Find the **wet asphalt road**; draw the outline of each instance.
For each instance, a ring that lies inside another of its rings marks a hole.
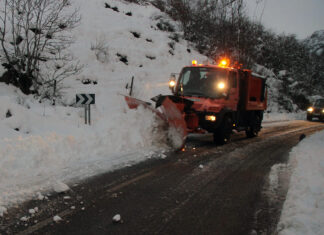
[[[293,121],[265,124],[258,138],[247,139],[243,133],[235,134],[231,143],[223,146],[215,146],[212,142],[211,136],[190,136],[187,142],[186,151],[178,153],[170,153],[166,159],[154,159],[120,170],[95,177],[72,187],[72,190],[64,194],[58,194],[50,196],[48,201],[31,201],[9,210],[9,215],[0,219],[0,234],[225,234],[252,234],[252,230],[260,234],[274,234],[286,193],[289,180],[289,167],[283,172],[281,184],[275,195],[267,193],[268,177],[271,167],[275,164],[287,162],[289,153],[292,147],[298,143],[300,134],[309,135],[324,128],[324,124],[319,122]],[[23,222],[19,219],[28,213],[28,208],[39,207],[39,212],[27,222]],[[119,213],[122,219],[121,223],[112,223],[112,217]],[[53,222],[53,215],[59,215],[63,220],[58,223]]]

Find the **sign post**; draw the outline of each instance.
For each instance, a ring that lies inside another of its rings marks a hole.
[[[91,111],[90,106],[91,104],[95,104],[95,94],[76,94],[76,105],[84,105],[85,111],[85,124],[87,124],[91,125]]]

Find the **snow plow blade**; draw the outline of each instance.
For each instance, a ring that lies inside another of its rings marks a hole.
[[[142,105],[144,107],[152,111],[154,113],[158,115],[161,119],[166,121],[166,120],[163,114],[156,109],[153,108],[150,103],[144,101],[128,96],[124,96],[127,104],[130,109],[136,109],[140,106]]]
[[[157,109],[153,108],[150,104],[144,101],[133,98],[134,97],[125,96],[125,100],[127,104],[130,109],[137,109],[141,105],[149,109],[165,122],[168,126],[168,139],[170,143],[174,149],[179,150],[183,148],[184,146],[187,135],[187,127],[182,113],[174,102],[166,96],[162,97],[161,104]]]
[[[128,96],[124,96],[125,98],[125,100],[127,104],[130,109],[137,109],[137,108],[139,105],[143,105],[145,107],[150,107],[150,104],[144,101]]]

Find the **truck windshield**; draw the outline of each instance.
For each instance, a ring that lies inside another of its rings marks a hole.
[[[315,104],[316,107],[324,107],[324,99],[320,99],[316,101]]]
[[[196,96],[216,98],[223,96],[226,90],[227,71],[222,69],[209,68],[203,67],[187,67],[182,70],[180,75],[177,90],[177,94],[187,96]],[[219,85],[222,83],[224,85]]]

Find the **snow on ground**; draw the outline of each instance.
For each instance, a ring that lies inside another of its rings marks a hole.
[[[0,206],[0,216],[3,216],[6,212],[7,214],[7,208],[6,208],[2,206]]]
[[[121,1],[105,0],[72,0],[73,4],[80,9],[82,20],[80,24],[73,32],[75,41],[70,50],[85,68],[81,74],[64,81],[61,99],[55,107],[48,101],[39,102],[31,96],[25,96],[14,87],[0,84],[0,216],[7,211],[5,207],[30,198],[43,198],[42,193],[55,190],[58,185],[68,184],[104,172],[127,166],[154,156],[165,157],[163,153],[167,148],[164,134],[157,130],[158,123],[152,113],[146,109],[128,110],[121,94],[126,94],[125,86],[134,75],[134,96],[147,101],[157,94],[170,94],[167,85],[170,73],[178,73],[184,65],[188,65],[193,58],[201,62],[207,59],[191,48],[189,43],[179,38],[179,42],[170,39],[182,34],[176,22],[169,19],[166,15],[150,5],[142,6]],[[73,106],[76,93],[96,93],[96,104],[92,106],[92,126],[84,126],[84,110]],[[165,32],[158,29],[157,24],[162,19],[174,27],[175,32]],[[96,82],[86,85],[81,83],[85,78]],[[118,12],[105,7],[105,3],[118,8]],[[270,121],[277,118],[266,114],[265,119]],[[127,62],[120,61],[121,57],[127,58]],[[0,74],[4,71],[0,65]],[[140,36],[135,38],[134,33]]]
[[[324,130],[306,138],[291,150],[289,161],[293,168],[289,190],[283,208],[280,221],[278,225],[278,231],[280,235],[300,235],[309,234],[320,235],[324,234],[324,145]],[[272,176],[273,184],[276,184],[276,179]],[[273,169],[275,170],[279,167]]]
[[[53,221],[58,223],[58,222],[62,221],[62,218],[60,216],[56,215],[53,217]]]
[[[271,171],[269,175],[269,184],[270,188],[269,188],[271,192],[275,192],[279,186],[279,176],[282,171],[286,171],[287,169],[287,164],[276,164],[271,167]]]
[[[0,215],[6,212],[5,207],[32,197],[37,198],[36,192],[57,191],[58,186],[118,168],[128,166],[153,156],[164,157],[163,153],[167,148],[164,133],[157,132],[157,121],[150,111],[143,109],[137,111],[128,109],[121,94],[127,94],[125,86],[134,75],[134,96],[146,100],[161,93],[170,94],[167,84],[171,72],[179,72],[182,67],[190,63],[193,58],[202,61],[206,58],[196,52],[183,40],[175,41],[171,39],[178,31],[177,23],[172,21],[157,9],[149,5],[145,6],[110,0],[74,0],[75,7],[79,7],[82,18],[81,24],[73,31],[75,42],[70,49],[73,54],[85,67],[80,75],[64,80],[63,98],[57,106],[52,106],[49,101],[39,102],[32,97],[24,95],[14,87],[0,83]],[[84,126],[84,109],[71,106],[74,102],[76,93],[96,93],[96,104],[92,106],[92,126]],[[176,32],[166,32],[158,30],[157,25],[161,18],[173,25]],[[82,83],[83,78],[97,82],[86,85]],[[105,7],[105,3],[118,8],[118,12]],[[127,57],[127,64],[120,61],[120,55]],[[134,36],[134,32],[140,34],[138,38]],[[174,44],[174,49],[170,48],[170,43]],[[131,16],[125,15],[131,11]],[[0,73],[4,68],[0,67]]]
[[[306,113],[304,112],[290,113],[286,113],[272,112],[270,113],[264,113],[264,117],[263,122],[266,123],[280,121],[298,120],[305,120],[306,118]]]

